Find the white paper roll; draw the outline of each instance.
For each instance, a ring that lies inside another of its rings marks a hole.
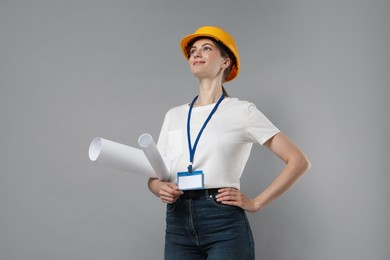
[[[103,165],[123,170],[132,173],[137,174],[148,177],[152,177],[156,178],[158,177],[155,173],[151,165],[142,150],[98,137],[96,137],[90,142],[89,153],[89,157],[91,161],[95,161],[100,164]]]
[[[164,161],[160,153],[157,148],[152,136],[148,133],[144,133],[139,137],[138,142],[141,148],[144,152],[146,157],[150,163],[152,168],[153,168],[155,173],[161,181],[162,180],[169,180],[169,174],[166,163]]]

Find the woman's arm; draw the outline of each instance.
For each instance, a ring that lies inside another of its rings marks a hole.
[[[160,181],[159,179],[155,178],[149,178],[148,182],[148,186],[151,192],[161,199],[164,203],[174,203],[183,193],[183,192],[179,190],[176,184],[168,182]]]
[[[231,188],[224,188],[219,190],[220,193],[216,199],[224,204],[238,206],[249,212],[255,212],[260,210],[265,207],[280,196],[292,186],[304,172],[310,168],[310,163],[302,151],[286,136],[282,133],[278,133],[264,144],[268,148],[286,163],[285,167],[281,172],[266,189],[253,199],[249,199],[242,193],[239,190]]]

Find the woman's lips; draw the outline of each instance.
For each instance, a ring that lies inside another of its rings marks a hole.
[[[204,64],[205,62],[206,61],[197,60],[199,61],[195,61],[194,60],[193,65]]]

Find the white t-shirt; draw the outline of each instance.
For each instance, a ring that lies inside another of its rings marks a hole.
[[[234,98],[226,97],[221,103],[204,130],[199,140],[194,157],[193,166],[193,170],[202,170],[204,174],[204,180],[205,188],[214,188],[229,187],[240,188],[240,179],[251,150],[252,144],[256,142],[263,144],[280,131],[251,103]],[[159,138],[157,146],[163,157],[169,160],[170,164],[169,170],[170,174],[170,181],[176,182],[177,178],[177,172],[187,171],[189,163],[189,152],[187,136],[187,119],[190,105],[186,104],[170,109],[166,114]],[[192,111],[190,125],[192,147],[203,124],[213,108],[215,104],[205,106],[194,107]]]

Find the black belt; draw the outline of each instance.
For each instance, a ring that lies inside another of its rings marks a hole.
[[[216,198],[215,197],[218,193],[219,188],[214,188],[216,189],[209,189],[191,190],[187,190],[182,194],[180,198],[185,199],[193,199],[195,200],[207,198],[212,196],[212,197]]]

